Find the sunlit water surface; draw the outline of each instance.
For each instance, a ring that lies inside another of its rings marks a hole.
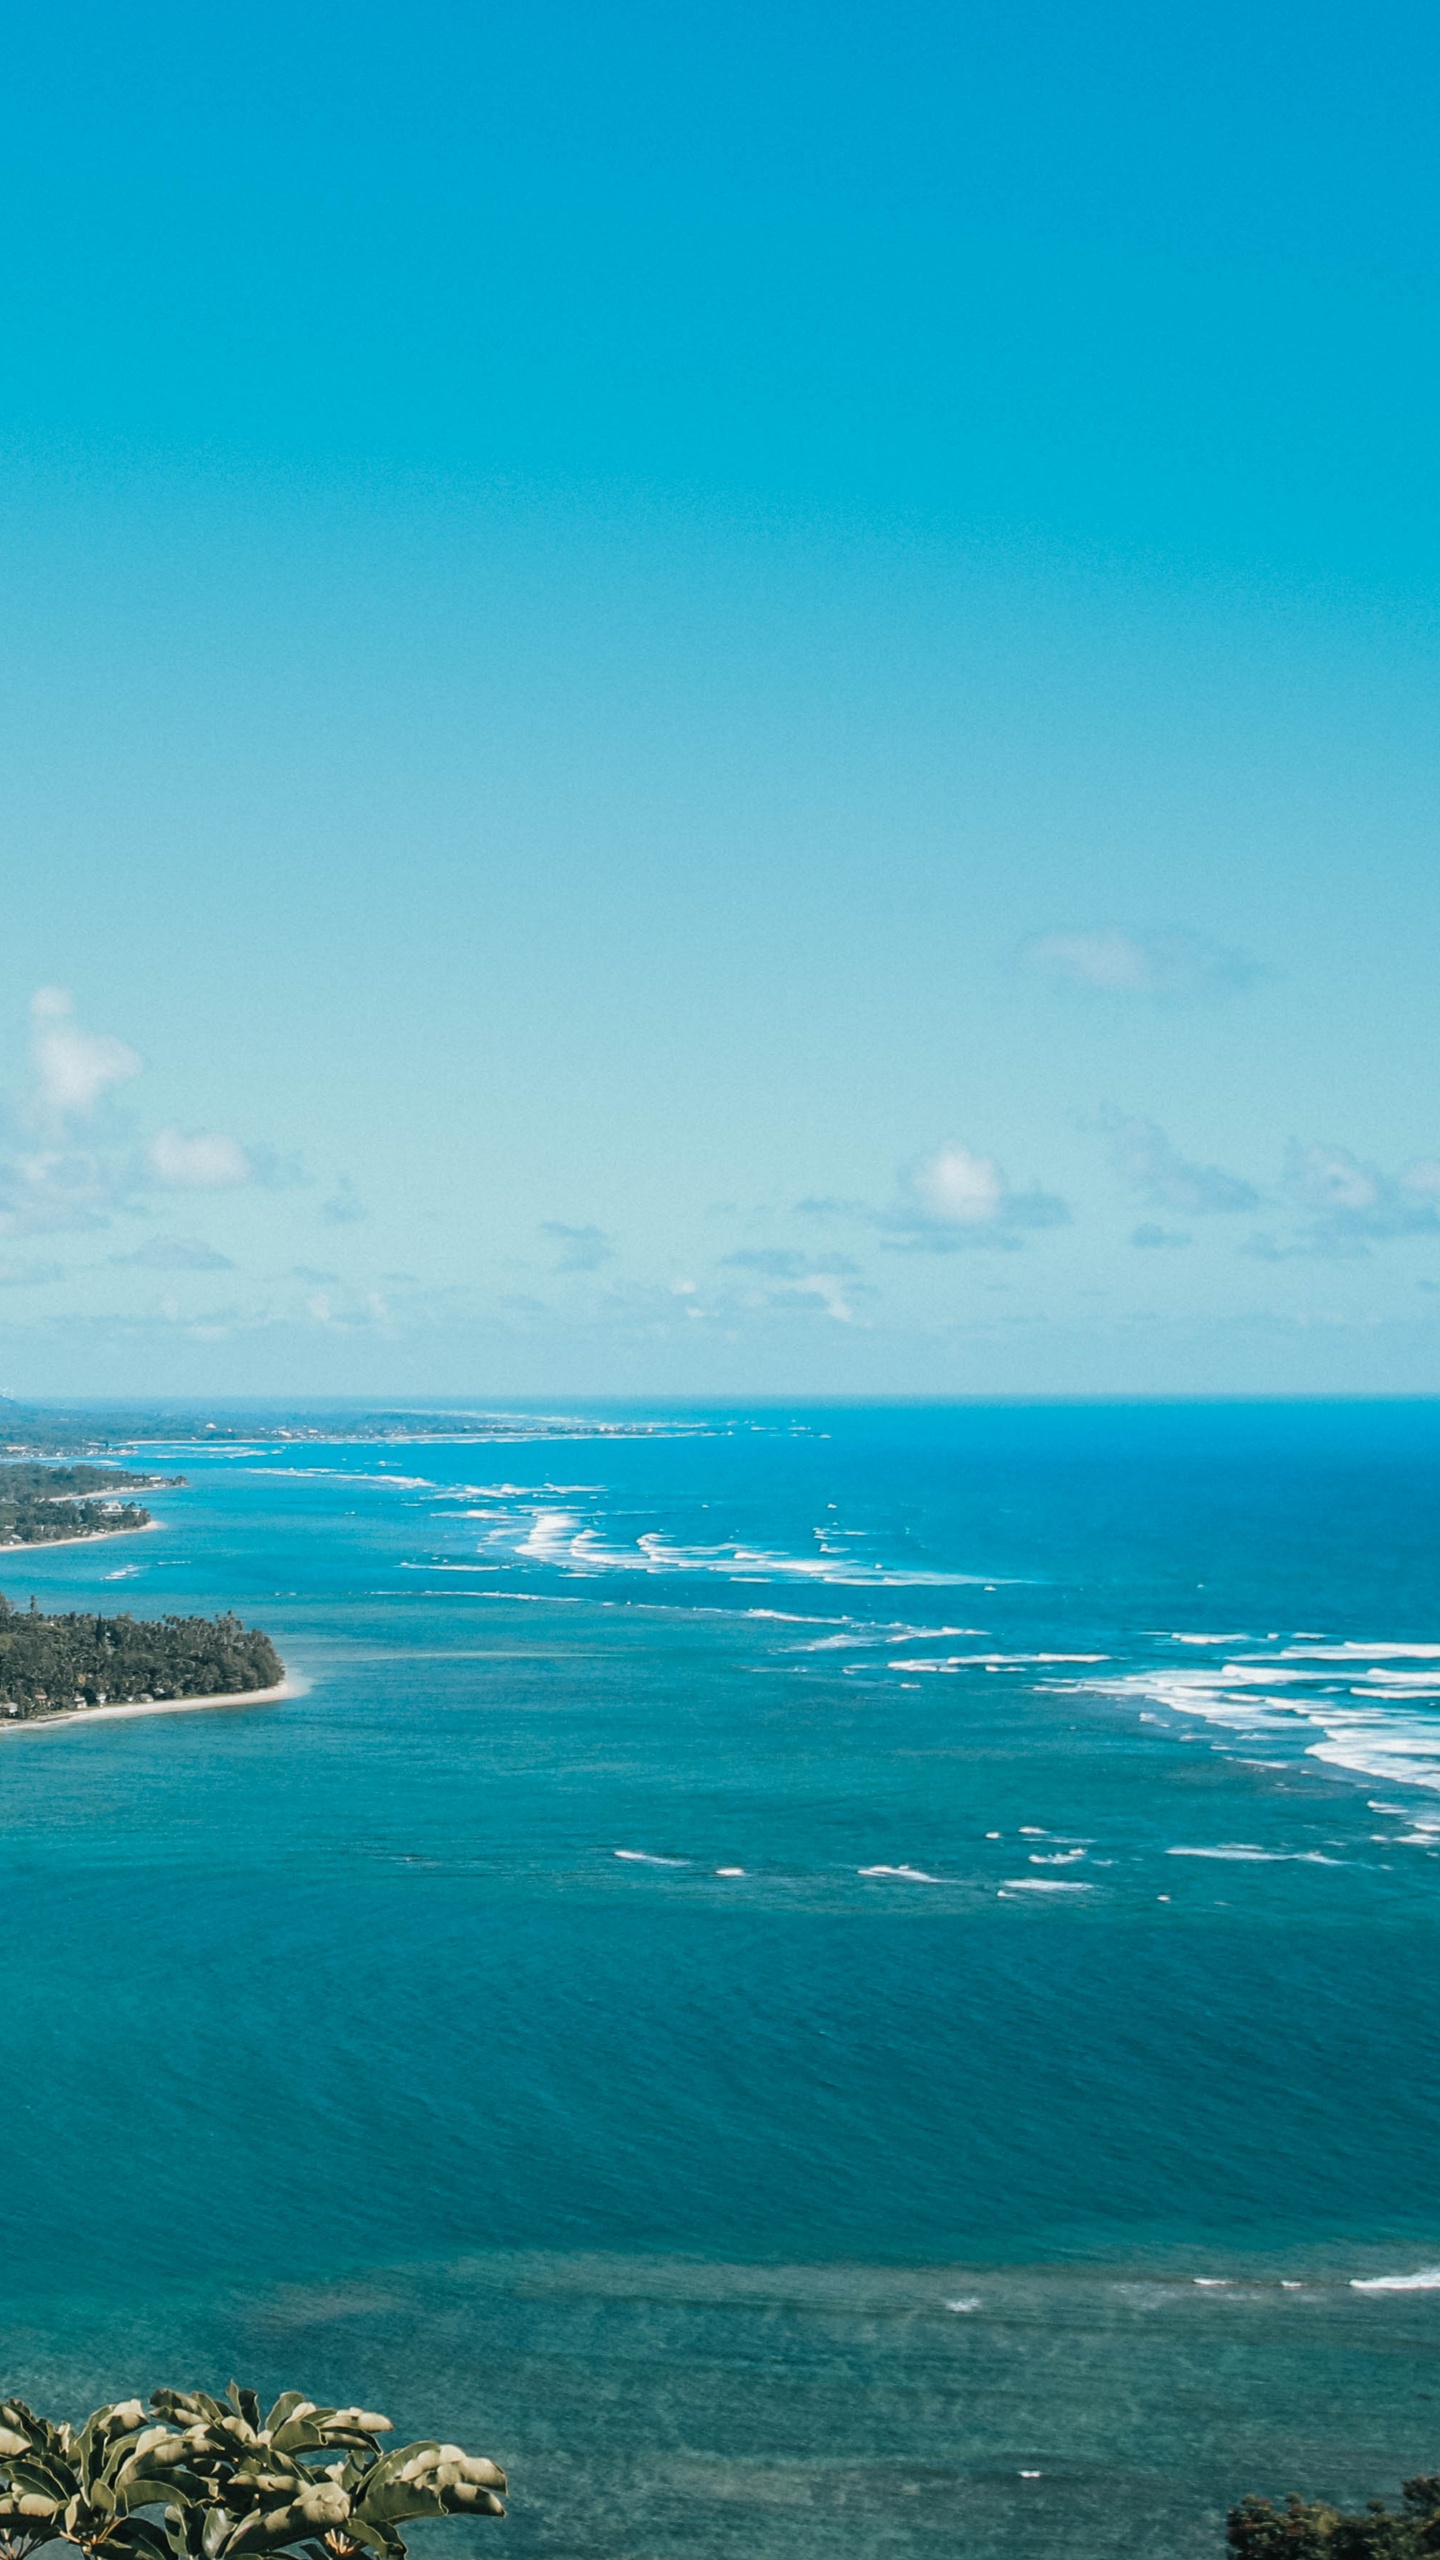
[[[6,2076],[0,2326],[6,2388],[63,2408],[165,2381],[244,2379],[387,2407],[405,2432],[455,2434],[508,2463],[515,2503],[504,2526],[432,2528],[437,2539],[542,2555],[919,2553],[945,2537],[985,2554],[1215,2551],[1224,2505],[1247,2488],[1369,2495],[1440,2464],[1440,2167],[1436,2139],[1440,1794],[1440,1413],[1431,1406],[652,1413],[639,1436],[295,1446],[261,1416],[244,1446],[158,1453],[190,1474],[151,1534],[25,1558],[2,1577],[12,1599],[154,1612],[234,1606],[271,1630],[305,1689],[277,1706],[95,1722],[1,1736]]]

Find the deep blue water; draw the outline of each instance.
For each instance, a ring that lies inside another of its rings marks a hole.
[[[1248,2487],[1367,2495],[1440,2463],[1440,2285],[1392,2286],[1439,2267],[1440,1407],[1233,1406],[618,1413],[638,1436],[299,1446],[274,1439],[171,1454],[191,1478],[144,1537],[28,1557],[3,1583],[50,1606],[236,1608],[271,1630],[305,1691],[277,1706],[88,1723],[0,1737],[6,2067],[0,2301],[7,2387],[64,2404],[171,2380],[243,2378],[386,2406],[409,2432],[458,2432],[511,2464],[517,2500],[499,2546],[544,2555],[931,2549],[938,2533],[992,2551],[1214,2548],[1223,2504]]]

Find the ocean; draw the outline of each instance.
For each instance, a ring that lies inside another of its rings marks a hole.
[[[155,1532],[2,1560],[12,1600],[152,1613],[233,1608],[271,1632],[302,1688],[278,1704],[20,1730],[1,1736],[6,2094],[0,2204],[0,2383],[62,2413],[165,2383],[304,2388],[495,2455],[513,2479],[507,2522],[418,2528],[416,2540],[600,2560],[827,2560],[830,2553],[1218,2553],[1226,2505],[1248,2490],[1368,2497],[1440,2465],[1440,1593],[1440,1405],[587,1407],[568,1430],[453,1416],[453,1439],[296,1441],[257,1407],[242,1441],[143,1452],[190,1483],[154,1496]]]

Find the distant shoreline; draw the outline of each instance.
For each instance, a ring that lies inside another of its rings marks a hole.
[[[303,1694],[308,1683],[288,1673],[284,1681],[266,1688],[174,1699],[120,1702],[55,1711],[38,1716],[12,1718],[0,1716],[0,1733],[14,1733],[41,1728],[54,1729],[101,1719],[142,1716],[215,1707],[269,1703]]]
[[[116,1537],[131,1537],[156,1529],[162,1524],[152,1516],[142,1523],[81,1533],[57,1539],[21,1540],[10,1543],[0,1542],[0,1556],[34,1554],[77,1544],[89,1545]]]

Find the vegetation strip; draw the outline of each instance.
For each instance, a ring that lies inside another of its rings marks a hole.
[[[109,1618],[84,1611],[45,1616],[32,1600],[28,1611],[20,1611],[0,1594],[0,1718],[12,1721],[51,1717],[88,1709],[226,1698],[276,1689],[284,1680],[284,1666],[269,1637],[228,1611],[214,1618],[169,1616],[144,1621],[127,1614]]]
[[[141,1529],[152,1525],[152,1514],[143,1505],[118,1501],[120,1492],[185,1483],[184,1477],[166,1477],[110,1466],[84,1464],[60,1465],[31,1462],[0,1465],[0,1548],[64,1543],[87,1537]]]

